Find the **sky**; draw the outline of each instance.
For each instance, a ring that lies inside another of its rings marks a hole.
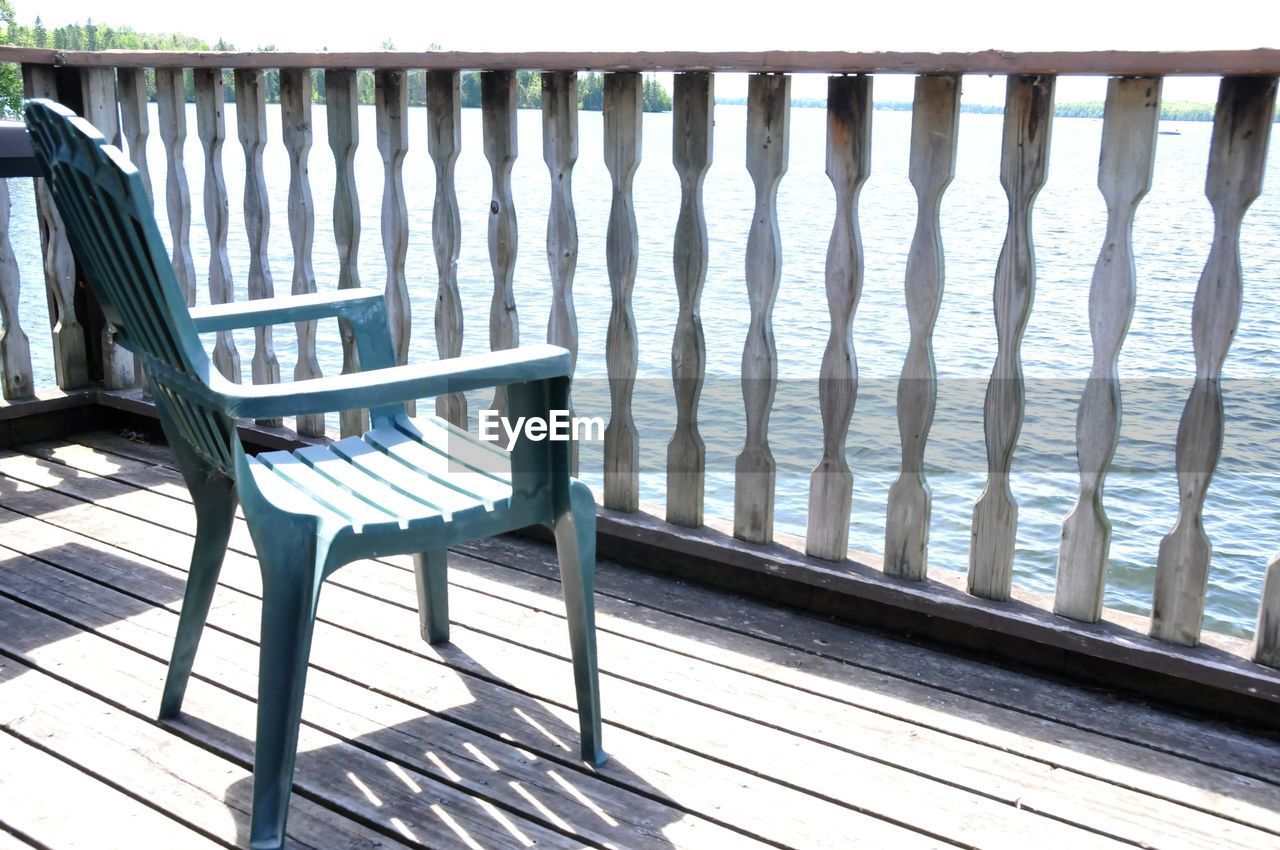
[[[1274,0],[1216,0],[1212,3],[1133,3],[1122,0],[1073,0],[1069,4],[1014,0],[983,3],[930,0],[867,3],[833,0],[702,2],[695,0],[646,0],[642,3],[567,3],[562,7],[525,0],[483,0],[479,2],[408,2],[404,0],[363,0],[358,4],[328,0],[285,1],[225,0],[203,3],[126,0],[12,0],[19,22],[29,24],[39,14],[47,27],[94,19],[143,31],[177,31],[215,41],[221,37],[242,50],[272,43],[282,50],[378,50],[387,39],[401,50],[426,50],[435,42],[445,49],[475,51],[582,50],[850,50],[1158,50],[1280,48],[1280,4]],[[1183,78],[1166,81],[1165,100],[1213,101],[1217,81]],[[1058,82],[1057,101],[1102,100],[1105,83],[1097,79],[1063,79]],[[1003,96],[1003,81],[967,76],[964,97],[973,102],[999,102]],[[877,100],[910,100],[911,77],[884,75],[874,82]],[[826,93],[821,75],[796,75],[793,96],[818,98]],[[745,94],[745,80],[729,76],[716,84],[720,96]]]

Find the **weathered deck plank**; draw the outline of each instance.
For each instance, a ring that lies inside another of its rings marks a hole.
[[[618,568],[606,562],[599,573],[598,605],[615,599],[625,613],[639,605],[646,623],[666,616],[671,634],[681,622],[703,624],[696,633],[698,650],[751,638],[737,657],[777,659],[778,668],[807,667],[827,660],[846,666],[847,676],[861,669],[904,690],[891,691],[905,704],[974,699],[975,704],[956,705],[956,715],[980,716],[984,707],[1016,711],[1039,723],[1063,724],[1052,734],[1031,733],[1032,738],[1075,740],[1072,729],[1103,737],[1093,751],[1101,753],[1118,741],[1280,785],[1280,749],[1270,741],[1216,725],[1210,726],[1097,692],[1029,677],[987,664],[921,648],[904,654],[901,642],[811,618],[798,619],[791,613],[768,605],[677,582],[646,572]],[[168,449],[98,432],[77,437],[78,442],[53,441],[24,448],[130,483],[188,499],[178,473],[167,465]],[[502,538],[461,547],[465,552],[529,574],[535,586],[559,573],[553,550],[528,546],[521,541]],[[999,716],[988,725],[1006,729],[1012,720]],[[519,582],[515,572],[503,572],[506,584]]]
[[[42,671],[4,658],[11,676],[17,676],[5,686],[6,709],[2,721],[7,732],[38,741],[52,753],[90,773],[116,783],[125,782],[131,791],[198,831],[231,845],[248,831],[250,799],[247,768],[223,758],[188,739],[174,735],[159,724],[131,714]],[[346,848],[404,847],[382,835],[338,816],[301,796],[290,824],[290,845],[301,850],[322,850],[337,843]]]
[[[1097,847],[1113,841],[1169,846],[1280,846],[1280,744],[967,660],[606,564],[599,575],[599,630],[610,764],[598,777],[572,760],[572,696],[552,549],[506,538],[474,545],[452,555],[454,642],[437,650],[417,640],[411,565],[407,559],[353,564],[327,583],[304,721],[316,747],[303,746],[300,799],[350,827],[408,839],[391,817],[428,845],[459,846],[456,832],[423,800],[426,795],[484,846],[515,846],[494,811],[546,846],[698,847],[904,845],[1022,846],[1030,839]],[[173,732],[237,774],[245,776],[256,653],[258,575],[247,533],[239,523],[197,668],[192,712],[174,727],[150,722],[177,609],[194,516],[164,449],[101,434],[0,455],[0,620],[44,623],[57,634],[15,643],[41,629],[0,629],[0,692],[20,693],[7,670],[20,655],[28,690],[51,676],[53,697],[74,686],[77,700],[104,700],[149,742]],[[244,817],[231,796],[190,817]],[[346,773],[358,776],[384,805],[375,807]],[[409,795],[397,769],[427,791]],[[71,754],[65,761],[92,775],[94,768]],[[57,718],[39,720],[57,738]],[[183,818],[185,802],[165,810]]]
[[[491,653],[512,651],[510,644],[495,645],[479,632],[470,636],[482,650],[444,651],[445,659],[437,669],[423,660],[440,660],[434,652],[410,653],[417,640],[415,615],[401,611],[407,630],[393,636],[382,630],[375,641],[323,626],[316,633],[310,691],[323,699],[322,719],[304,712],[304,721],[345,737],[360,734],[355,730],[390,726],[392,713],[364,707],[364,685],[333,693],[335,679],[376,678],[389,697],[416,701],[417,715],[426,710],[480,729],[509,727],[513,703],[518,709],[517,746],[565,765],[576,788],[593,793],[593,784],[575,769],[564,740],[573,735],[572,698],[558,692],[554,702],[517,696],[487,681],[495,678],[484,669],[498,663]],[[623,749],[633,755],[625,760],[611,741],[612,761],[604,775],[643,795],[658,793],[645,778],[653,775],[676,783],[682,807],[694,793],[706,811],[723,810],[737,820],[766,817],[780,799],[791,810],[805,812],[805,824],[759,821],[759,829],[773,829],[777,841],[793,836],[797,847],[849,846],[830,837],[832,824],[840,825],[839,834],[859,834],[857,846],[937,846],[937,842],[868,817],[855,810],[790,791],[783,786],[633,733]],[[67,570],[99,571],[96,580],[136,592],[178,598],[182,577],[176,565],[149,560],[45,522],[73,523],[97,536],[110,536],[112,524],[125,522],[117,542],[135,541],[157,558],[182,561],[162,528],[152,538],[138,539],[137,526],[121,517],[89,517],[89,513],[109,513],[33,486],[20,493],[10,485],[3,500],[42,518],[15,519],[0,509],[12,545],[52,551],[73,546],[91,559],[61,558]],[[225,632],[234,631],[246,638],[257,633],[257,609],[241,596],[255,592],[257,577],[254,561],[232,554],[223,570],[226,581],[243,593],[229,601],[225,590],[209,619],[218,632],[207,632],[202,644],[202,675],[249,695],[254,690],[252,657],[228,665]],[[700,825],[668,809],[665,830],[641,824],[664,834],[666,843],[652,844],[638,834],[616,833],[611,840],[625,847],[752,847],[757,843],[741,833],[726,844],[722,832],[705,823],[684,840],[678,834]],[[327,590],[321,620],[335,617],[347,623],[387,617],[388,607],[337,585]],[[487,757],[545,801],[550,790],[529,780],[519,752],[499,742],[479,740]],[[422,738],[454,770],[463,771],[469,742],[449,744],[449,731],[436,724]],[[147,636],[134,630],[140,618],[136,613],[124,627],[114,622],[98,628],[105,631],[127,630],[129,644],[146,640],[148,655],[167,653],[169,625],[155,626]],[[519,658],[531,667],[517,687],[531,695],[547,688],[536,681],[554,665],[568,682],[567,667],[526,649]],[[616,792],[590,795],[624,826],[648,806],[643,799],[616,800]],[[74,580],[70,598],[112,601],[86,582]],[[0,570],[0,594],[13,592]],[[738,797],[726,801],[724,788],[733,788]],[[343,713],[355,713],[359,720],[343,722]],[[459,684],[457,669],[471,672]],[[429,775],[437,769],[425,763],[420,768]],[[379,739],[378,748],[385,752],[390,745]],[[405,650],[388,649],[388,639]]]
[[[42,845],[61,848],[101,848],[103,836],[146,836],[158,846],[190,848],[196,850],[218,850],[220,845],[85,773],[52,757],[16,736],[0,733],[0,760],[6,767],[0,774],[0,793],[4,798],[5,823]],[[67,799],[74,800],[75,817],[67,817]]]

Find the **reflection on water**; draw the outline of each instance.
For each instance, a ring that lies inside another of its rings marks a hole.
[[[1106,489],[1114,531],[1107,603],[1139,614],[1148,612],[1157,545],[1173,524],[1177,503],[1173,444],[1194,367],[1190,337],[1191,299],[1209,247],[1213,220],[1202,190],[1211,125],[1187,122],[1178,136],[1160,136],[1153,189],[1138,213],[1134,237],[1139,279],[1137,308],[1120,363],[1126,397],[1122,439]],[[1048,183],[1039,197],[1034,220],[1038,292],[1023,346],[1028,408],[1011,482],[1020,510],[1014,582],[1036,590],[1051,591],[1061,523],[1078,493],[1073,424],[1091,357],[1087,309],[1089,281],[1105,226],[1105,207],[1095,185],[1101,120],[1055,119]],[[998,180],[1000,116],[964,114],[956,176],[942,204],[947,281],[935,337],[941,396],[926,460],[935,500],[929,561],[936,567],[966,569],[972,508],[986,478],[980,407],[996,349],[990,294],[1008,207]],[[1244,637],[1252,633],[1264,564],[1280,543],[1280,456],[1270,436],[1280,402],[1272,344],[1280,252],[1280,194],[1273,181],[1246,217],[1241,250],[1246,289],[1244,315],[1225,371],[1226,441],[1206,507],[1206,527],[1215,548],[1205,625]],[[859,205],[865,260],[864,289],[854,328],[861,382],[847,449],[855,478],[851,546],[881,551],[886,499],[899,462],[894,393],[908,338],[902,279],[917,206],[906,174],[910,114],[875,112],[871,172]],[[794,109],[789,170],[778,193],[784,269],[774,314],[780,381],[769,433],[778,466],[776,522],[780,530],[804,534],[809,472],[821,453],[816,377],[829,329],[822,272],[835,201],[825,167],[825,113],[816,109]],[[717,106],[715,161],[705,183],[710,262],[702,303],[709,375],[698,414],[707,450],[707,514],[732,516],[733,462],[743,440],[740,361],[748,316],[742,263],[754,196],[744,162],[745,106]],[[635,418],[641,437],[641,500],[663,501],[667,442],[674,424],[669,352],[677,311],[670,256],[680,190],[671,162],[671,115],[644,116],[645,154],[634,181],[641,254],[633,302],[641,347]],[[580,246],[574,292],[581,333],[575,401],[580,415],[609,415],[604,356],[609,294],[604,249],[611,186],[603,162],[601,113],[580,114],[580,157],[573,177]],[[551,292],[543,244],[549,195],[538,111],[519,113],[522,152],[513,173],[516,210],[524,233],[514,282],[525,341],[544,339]],[[457,182],[463,229],[459,274],[467,326],[464,352],[486,350],[491,282],[486,240],[490,179],[480,140],[480,110],[465,110]],[[426,110],[412,109],[405,175],[410,221],[408,278],[414,307],[411,358],[435,357],[432,314],[436,285],[430,231],[435,179],[426,148]],[[31,193],[14,187],[12,235],[25,283],[21,311],[33,344],[38,386],[54,381],[48,346],[38,331],[46,317]],[[361,107],[357,170],[364,227],[359,269],[364,286],[386,283],[379,223],[383,176],[371,107]],[[316,105],[310,173],[316,202],[315,269],[320,288],[336,286],[336,250],[330,235],[333,174],[323,106]],[[293,269],[286,219],[288,167],[271,106],[272,144],[265,157],[274,225],[270,256],[278,292],[288,291]],[[223,152],[231,205],[230,260],[243,299],[248,250],[242,219],[243,156],[233,141]],[[195,220],[190,244],[202,278],[210,255],[202,217],[202,149],[191,131],[185,152]],[[163,198],[164,151],[154,131],[148,149],[155,188]],[[293,330],[279,329],[275,339],[283,375],[293,370]],[[340,370],[340,346],[332,332],[319,342],[325,373]],[[582,447],[583,476],[600,485],[601,446]],[[237,334],[242,359],[252,352],[252,334]],[[471,418],[489,395],[471,395]],[[157,216],[167,241],[168,227],[162,202]],[[234,128],[235,106],[227,105],[227,125]]]

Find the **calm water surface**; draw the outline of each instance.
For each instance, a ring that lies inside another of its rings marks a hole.
[[[1174,441],[1194,364],[1190,336],[1191,303],[1213,230],[1203,190],[1211,124],[1184,123],[1159,138],[1154,186],[1136,217],[1138,304],[1120,363],[1125,395],[1124,425],[1106,495],[1114,532],[1106,604],[1148,614],[1157,546],[1177,516]],[[1034,220],[1038,291],[1022,350],[1027,383],[1026,417],[1011,482],[1020,509],[1014,581],[1025,588],[1051,592],[1061,523],[1079,491],[1073,434],[1077,403],[1092,358],[1087,311],[1089,281],[1105,227],[1105,206],[1095,184],[1102,121],[1055,118],[1048,183],[1038,199]],[[956,176],[942,204],[947,281],[935,338],[941,397],[926,459],[933,495],[930,565],[961,570],[967,567],[971,513],[986,478],[981,406],[997,345],[990,299],[1008,208],[998,179],[1001,117],[964,114]],[[1265,563],[1280,547],[1280,454],[1273,438],[1280,397],[1276,382],[1275,316],[1280,315],[1280,196],[1277,145],[1271,146],[1270,184],[1246,217],[1241,250],[1246,288],[1244,314],[1225,371],[1227,426],[1223,458],[1208,496],[1205,524],[1215,548],[1205,626],[1239,636],[1251,636]],[[886,499],[900,459],[894,396],[908,338],[903,279],[917,203],[906,175],[910,114],[875,112],[871,172],[859,204],[866,277],[854,329],[861,385],[847,448],[855,478],[851,546],[882,552]],[[825,112],[793,109],[789,168],[778,195],[784,267],[774,315],[780,379],[769,435],[778,466],[776,522],[779,530],[804,534],[810,471],[821,453],[816,377],[829,331],[823,269],[835,203],[825,168]],[[734,460],[745,436],[738,374],[749,315],[742,266],[754,195],[744,162],[745,106],[716,107],[715,161],[704,185],[711,260],[702,302],[708,374],[699,417],[707,447],[706,513],[732,517]],[[669,353],[677,309],[670,257],[680,189],[671,162],[671,115],[644,116],[644,156],[634,182],[641,251],[633,304],[641,344],[635,415],[641,438],[641,500],[660,504],[664,499],[666,445],[674,425]],[[604,250],[611,185],[602,161],[602,114],[580,114],[580,157],[573,176],[580,245],[574,292],[581,335],[575,398],[579,414],[609,416],[604,352],[610,297]],[[551,291],[543,245],[549,196],[538,111],[519,112],[521,153],[512,180],[522,237],[515,284],[523,340],[544,340]],[[480,111],[465,110],[457,182],[463,230],[459,275],[466,320],[465,352],[486,351],[491,278],[486,241],[490,180],[480,144]],[[435,176],[426,151],[426,110],[412,109],[405,174],[410,220],[408,275],[414,310],[411,359],[432,359],[436,272],[429,234]],[[24,282],[22,308],[40,385],[52,384],[38,243],[31,193],[14,185],[12,232]],[[359,259],[362,284],[381,288],[386,278],[379,227],[383,175],[375,143],[373,107],[361,107],[357,169],[364,228]],[[311,178],[316,204],[315,271],[320,288],[337,286],[331,218],[333,174],[323,106],[316,106]],[[271,264],[278,293],[288,291],[293,265],[286,218],[288,163],[278,138],[277,107],[269,107],[274,142],[266,157],[272,215]],[[248,262],[242,212],[244,158],[235,140],[235,106],[228,104],[224,163],[231,201],[230,259],[242,299]],[[203,156],[189,105],[186,158],[194,215],[191,243],[199,279],[207,281],[208,239],[203,220]],[[165,153],[154,131],[148,149],[154,188],[163,197]],[[601,445],[582,448],[583,476],[600,487]],[[276,350],[286,375],[294,365],[292,329],[276,329]],[[325,373],[340,371],[341,351],[332,333],[319,344]],[[236,336],[245,371],[252,353],[252,334]],[[472,420],[486,395],[471,395]],[[160,231],[169,238],[165,210],[159,210]]]

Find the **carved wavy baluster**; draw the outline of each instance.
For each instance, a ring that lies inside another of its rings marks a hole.
[[[638,363],[638,347],[632,303],[639,249],[633,197],[633,179],[641,157],[642,127],[641,75],[637,73],[608,73],[604,79],[604,160],[612,182],[612,198],[606,234],[606,262],[611,291],[611,309],[607,332],[606,363],[611,399],[611,413],[604,437],[604,506],[613,510],[634,511],[639,507],[639,454],[638,437],[631,410]]]
[[[1103,501],[1103,485],[1118,442],[1121,419],[1121,390],[1117,368],[1118,356],[1134,310],[1136,281],[1132,243],[1133,216],[1151,184],[1160,108],[1160,80],[1149,78],[1115,78],[1109,82],[1105,109],[1098,184],[1108,208],[1107,232],[1095,267],[1090,294],[1090,320],[1094,360],[1078,410],[1076,440],[1081,483],[1078,501],[1063,523],[1057,569],[1056,614],[1096,623],[1101,617],[1111,532]]]
[[[358,143],[358,90],[356,72],[351,70],[325,69],[325,90],[328,139],[335,161],[333,223],[338,262],[338,286],[339,290],[359,287],[358,255],[361,227],[360,212],[354,166],[354,158]],[[343,437],[363,433],[369,426],[367,410],[341,411],[339,418],[340,432]],[[358,371],[359,366],[352,328],[344,322],[340,326],[343,355],[343,374]]]
[[[461,144],[461,108],[460,75],[455,71],[432,71],[427,74],[428,150],[435,169],[436,190],[432,222],[433,243],[438,273],[438,291],[435,316],[435,332],[438,355],[443,360],[461,355],[463,336],[463,313],[457,278],[457,267],[460,249],[461,227],[455,182],[455,167]],[[460,392],[436,398],[436,414],[463,428],[467,427],[466,398]]]
[[[44,179],[37,177],[34,181],[37,213],[41,237],[44,272],[52,338],[56,380],[60,389],[68,390],[85,386],[89,381],[84,329],[76,318],[74,310],[75,284],[75,263],[64,225]],[[23,65],[24,93],[27,98],[58,98],[55,71],[52,66]]]
[[[897,393],[897,414],[902,452],[900,472],[888,495],[884,568],[887,574],[920,581],[926,577],[928,540],[931,511],[931,494],[924,471],[925,447],[936,409],[937,386],[933,347],[933,332],[943,293],[945,274],[939,210],[944,192],[954,176],[959,119],[960,79],[953,76],[923,75],[916,78],[912,122],[909,175],[917,196],[917,221],[907,261],[905,283],[910,339]]]
[[[74,256],[67,238],[67,232],[43,178],[36,178],[37,211],[42,241],[43,264],[53,346],[56,381],[60,389],[68,390],[83,387],[89,383],[88,365],[84,331],[74,313],[75,275]]]
[[[995,274],[994,308],[998,342],[997,356],[983,408],[988,467],[987,485],[974,507],[968,588],[973,595],[999,600],[1010,598],[1018,508],[1009,485],[1009,474],[1024,415],[1024,388],[1019,347],[1030,315],[1034,293],[1034,255],[1031,226],[1033,202],[1046,177],[1053,104],[1054,77],[1040,75],[1012,75],[1008,78],[1001,163],[1001,181],[1009,201],[1008,229]]]
[[[147,108],[149,97],[147,93],[145,71],[139,68],[119,68],[117,72],[117,82],[120,105],[122,135],[127,145],[130,160],[137,169],[149,198],[153,196],[146,149],[149,132],[149,119]]]
[[[225,141],[224,96],[221,69],[193,69],[195,89],[197,130],[205,155],[204,212],[210,245],[209,276],[209,294],[211,304],[223,304],[234,300],[233,281],[227,249],[229,204],[222,164],[222,149]],[[230,331],[220,331],[216,335],[212,361],[224,376],[235,382],[242,380],[240,358]]]
[[[308,161],[312,143],[312,88],[311,71],[307,69],[281,69],[280,74],[280,92],[282,139],[290,160],[290,176],[287,214],[294,261],[291,292],[296,295],[316,292],[316,283],[312,263],[312,253],[315,225],[315,213],[308,172]],[[322,377],[316,353],[316,321],[294,323],[299,345],[293,379],[299,381]],[[315,414],[296,417],[296,431],[303,436],[323,436],[325,432],[324,414]]]
[[[696,528],[703,524],[705,472],[705,445],[698,428],[697,415],[706,363],[705,343],[700,316],[700,300],[706,277],[709,253],[702,187],[713,158],[714,76],[705,72],[677,73],[674,78],[673,109],[673,163],[681,184],[681,203],[673,244],[673,267],[679,307],[672,349],[672,375],[676,406],[676,425],[667,450],[666,521]]]
[[[156,68],[155,77],[159,131],[166,150],[167,173],[166,182],[166,205],[171,235],[171,259],[176,278],[189,306],[194,306],[196,297],[196,280],[190,246],[191,204],[183,157],[183,150],[187,133],[185,103],[185,87],[182,69]]]
[[[1229,77],[1222,79],[1215,115],[1205,190],[1213,211],[1214,233],[1211,249],[1198,285],[1192,312],[1192,333],[1196,364],[1195,382],[1183,412],[1175,446],[1180,500],[1177,522],[1159,546],[1150,635],[1162,640],[1193,647],[1199,640],[1212,546],[1203,528],[1202,515],[1205,496],[1220,457],[1224,424],[1220,380],[1223,365],[1240,317],[1242,289],[1239,249],[1241,220],[1260,192],[1270,131],[1274,116],[1277,80],[1273,77]]]
[[[745,269],[750,318],[742,360],[741,382],[746,416],[745,446],[736,459],[734,533],[739,539],[759,543],[772,543],[775,487],[775,462],[768,443],[767,428],[777,382],[777,361],[772,325],[772,310],[780,282],[782,259],[777,213],[777,190],[788,165],[790,76],[756,74],[750,78],[748,94],[746,161],[755,189],[755,208],[747,244]]]
[[[576,74],[572,72],[554,72],[542,74],[543,155],[551,178],[551,194],[546,249],[552,285],[552,297],[547,336],[547,342],[565,347],[570,353],[571,364],[576,365],[578,346],[577,320],[573,304],[572,289],[578,250],[578,234],[572,196],[572,171],[578,155],[578,91]],[[571,446],[571,473],[576,475],[578,468],[578,447],[576,441]]]
[[[383,70],[376,73],[375,94],[378,147],[384,161],[384,187],[382,207],[382,237],[387,273],[385,292],[392,341],[398,364],[406,364],[411,330],[411,317],[405,270],[407,253],[408,231],[407,209],[403,181],[403,163],[408,147],[406,112],[407,108],[407,90],[404,83],[405,72],[397,70]],[[408,402],[405,408],[412,416],[416,409],[415,402]]]
[[[518,244],[518,229],[512,194],[511,176],[518,149],[517,114],[517,87],[515,71],[492,71],[481,74],[481,91],[484,152],[491,168],[492,190],[488,228],[488,245],[494,285],[490,309],[489,334],[491,351],[516,347],[519,343],[519,325],[513,283]],[[497,388],[491,407],[503,416],[506,411],[506,388]]]
[[[857,397],[858,373],[856,354],[852,338],[852,326],[862,288],[863,258],[858,219],[858,195],[870,171],[871,117],[871,77],[862,75],[830,77],[828,83],[826,172],[836,191],[836,215],[826,257],[825,281],[831,326],[819,376],[819,401],[823,426],[823,452],[811,475],[806,550],[809,555],[835,561],[843,561],[847,555],[853,479],[845,455],[845,444]]]
[[[0,178],[0,378],[4,379],[0,387],[4,399],[11,400],[29,397],[34,393],[33,374],[28,337],[21,326],[19,304],[21,282],[18,267],[9,236],[10,212],[10,199],[8,181]]]
[[[274,290],[269,261],[268,245],[270,228],[268,195],[263,165],[263,152],[267,143],[266,98],[266,71],[239,69],[234,74],[238,133],[245,157],[244,214],[250,261],[247,282],[247,294],[250,299],[274,297]],[[252,362],[252,375],[254,384],[270,384],[280,382],[280,370],[273,346],[273,327],[255,327],[255,350]],[[282,426],[282,419],[259,420],[259,425]]]
[[[1257,663],[1280,668],[1280,556],[1274,556],[1268,565],[1263,586],[1255,639],[1254,659]]]
[[[81,71],[82,114],[91,123],[110,141],[118,146],[120,141],[119,111],[115,73],[111,68],[88,68]],[[103,386],[108,389],[121,389],[134,386],[137,381],[137,371],[132,353],[116,343],[114,329],[104,322],[99,340],[103,374],[102,378]]]
[[[120,104],[121,130],[130,160],[137,169],[148,198],[154,201],[146,149],[149,132],[149,119],[147,108],[149,98],[144,70],[135,68],[119,68],[117,72],[117,87]],[[150,395],[141,359],[135,359],[135,380],[142,389],[144,396]]]

